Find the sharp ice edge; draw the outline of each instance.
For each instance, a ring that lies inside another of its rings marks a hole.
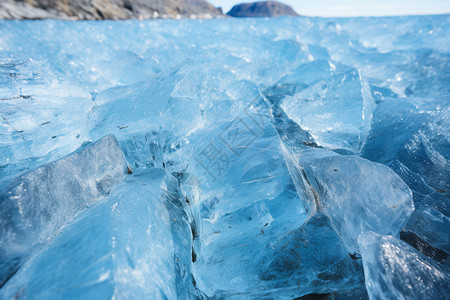
[[[449,280],[449,267],[441,265],[421,254],[406,243],[391,236],[384,236],[368,231],[365,235],[361,235],[359,241],[362,256],[364,264],[364,270],[366,281],[366,285],[369,296],[374,299],[392,298],[403,299],[443,299],[447,297],[450,291]]]
[[[303,129],[311,133],[311,134],[319,145],[333,149],[344,149],[356,152],[360,151],[365,142],[370,130],[370,125],[375,104],[367,81],[358,69],[354,68],[344,73],[333,76],[330,79],[319,82],[291,96],[283,98],[281,106],[289,118],[293,120]]]
[[[108,135],[95,143],[87,145],[74,153],[56,161],[26,172],[18,177],[5,182],[0,192],[0,200],[2,204],[0,208],[0,247],[1,263],[0,284],[4,283],[20,266],[24,258],[28,256],[33,249],[44,244],[58,233],[61,228],[72,221],[75,215],[88,208],[107,195],[125,173],[126,165],[120,146],[114,136]]]
[[[38,22],[1,22],[2,59],[0,63],[0,174],[1,212],[0,259],[2,275],[1,298],[81,298],[86,296],[125,298],[294,298],[309,294],[330,294],[346,298],[362,297],[410,298],[425,293],[439,297],[448,293],[448,155],[448,50],[448,16],[431,17],[340,19],[217,20],[207,23],[187,21],[165,23],[163,32],[157,22],[97,23],[86,25],[53,21]],[[85,140],[100,140],[71,154]],[[28,36],[26,49],[18,42]],[[134,174],[123,177],[127,166]]]

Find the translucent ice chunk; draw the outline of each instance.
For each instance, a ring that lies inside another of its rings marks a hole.
[[[113,57],[106,61],[102,61],[95,64],[94,67],[104,72],[103,76],[105,81],[109,80],[113,86],[116,85],[123,85],[141,81],[156,74],[159,70],[153,65],[151,60],[146,60],[134,53],[129,51],[122,51],[118,50]]]
[[[450,143],[450,127],[449,108],[435,100],[411,99],[388,99],[378,104],[374,114],[374,120],[368,140],[362,151],[362,155],[367,158],[390,166],[409,186],[413,192],[416,207],[430,207],[438,210],[445,215],[449,216],[448,199],[450,188],[449,178],[450,160],[450,154],[448,150]]]
[[[274,240],[260,262],[262,266],[261,275],[267,285],[274,289],[281,288],[283,289],[273,294],[261,291],[255,292],[261,296],[274,296],[278,297],[282,295],[291,297],[294,295],[299,296],[311,293],[324,294],[334,290],[349,290],[363,286],[362,275],[362,265],[360,259],[350,256],[338,234],[332,229],[329,219],[321,213],[317,213],[302,226],[283,235],[279,238]]]
[[[301,296],[308,293],[331,291],[338,288],[353,289],[359,283],[357,268],[348,254],[343,243],[333,230],[327,218],[319,215],[302,227],[308,216],[315,212],[307,210],[308,203],[315,203],[311,192],[298,193],[297,189],[311,189],[302,181],[296,186],[296,180],[302,180],[303,173],[293,175],[294,166],[290,167],[277,133],[265,115],[243,114],[234,120],[223,123],[219,122],[191,137],[190,142],[200,146],[184,175],[190,178],[182,186],[193,208],[199,210],[199,216],[196,220],[198,237],[194,238],[195,257],[193,271],[197,287],[210,297],[251,297],[261,296],[272,297],[282,294],[288,296],[294,295]],[[308,251],[327,251],[320,248],[321,243],[312,233],[321,231],[335,249],[339,249],[332,258],[340,262],[330,267],[328,259],[301,263],[298,268],[281,271],[290,261],[309,261]],[[285,255],[279,253],[287,242],[291,246]],[[304,238],[303,250],[293,251]],[[339,265],[343,266],[339,274],[331,275],[336,271]],[[329,283],[331,277],[337,280],[333,284]],[[278,276],[272,269],[278,266]],[[352,278],[346,278],[346,273],[352,274]],[[286,287],[285,291],[279,291],[282,286]],[[296,283],[303,282],[300,289]]]
[[[5,176],[55,160],[74,151],[85,141],[89,139],[89,130],[91,126],[87,116],[93,105],[90,94],[75,87],[56,84],[28,88],[30,93],[15,94],[13,99],[0,101],[0,109],[1,113],[0,122],[0,177]]]
[[[350,253],[358,252],[357,240],[359,235],[366,230],[371,230],[381,234],[399,235],[398,234],[414,210],[411,192],[407,185],[388,167],[354,156],[338,155],[324,149],[310,148],[305,151],[294,153],[299,165],[303,166],[309,183],[314,187],[317,197],[317,209],[323,211],[329,216],[334,227],[341,235]]]
[[[16,270],[23,257],[34,247],[45,242],[52,237],[68,222],[78,213],[108,194],[126,170],[126,165],[123,154],[115,137],[110,135],[73,153],[61,159],[25,173],[16,178],[1,183],[0,198],[0,246],[1,266],[0,279],[2,284]]]
[[[391,236],[385,236],[376,234],[372,232],[366,232],[360,236],[359,243],[363,260],[366,283],[367,290],[371,299],[443,299],[447,298],[450,291],[449,278],[450,280],[448,267],[439,266],[437,263],[429,259],[405,243]]]
[[[288,95],[291,96],[299,92],[320,81],[327,80],[332,76],[348,70],[350,67],[343,66],[335,62],[324,60],[316,60],[309,63],[301,65],[292,72],[286,75],[282,78],[273,86],[264,91],[268,98],[275,102],[277,102]]]
[[[63,228],[57,237],[34,255],[0,291],[0,298],[29,297],[58,299],[101,298],[114,298],[119,299],[130,298],[175,299],[195,297],[190,271],[191,255],[190,250],[191,232],[187,223],[183,220],[180,209],[170,203],[171,186],[176,186],[176,179],[160,170],[155,170],[147,174],[121,184],[105,199],[78,215],[74,221]]]
[[[401,233],[401,239],[405,241],[424,254],[434,259],[439,262],[450,265],[450,258],[449,260],[450,250],[449,236],[450,226],[450,218],[449,218],[433,208],[421,208],[413,213]]]
[[[370,129],[370,124],[375,104],[367,82],[358,69],[353,69],[342,74],[336,75],[329,80],[320,82],[298,93],[283,99],[281,106],[289,118],[296,122],[303,129],[307,131],[314,137],[316,142],[320,145],[332,149],[337,148],[346,149],[351,151],[358,152],[364,144]]]
[[[191,60],[186,60],[180,64],[161,73],[150,79],[127,86],[111,88],[101,93],[96,97],[94,114],[97,125],[90,133],[95,137],[100,136],[110,133],[114,133],[121,140],[122,138],[137,132],[147,132],[165,130],[170,131],[175,135],[186,135],[197,127],[201,125],[201,109],[198,103],[187,97],[171,96],[179,83],[187,76],[192,76],[193,68]]]

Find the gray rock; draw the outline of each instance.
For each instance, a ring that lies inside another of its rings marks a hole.
[[[126,19],[170,18],[187,17],[194,15],[199,18],[210,18],[222,15],[221,9],[216,8],[205,0],[93,0],[89,1],[81,0],[72,0],[68,1],[54,0],[2,0],[0,3],[0,19],[46,19],[46,18],[79,20]]]
[[[274,1],[259,1],[261,2],[247,3],[240,4],[235,6],[226,14],[233,17],[269,17],[292,16],[299,16],[290,6]]]

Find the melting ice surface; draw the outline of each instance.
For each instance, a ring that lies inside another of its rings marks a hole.
[[[298,18],[190,21],[132,21],[116,22],[0,21],[0,299],[110,299],[169,299],[224,298],[247,299],[274,298],[291,299],[311,294],[344,299],[402,299],[449,298],[449,196],[450,16],[338,19]]]

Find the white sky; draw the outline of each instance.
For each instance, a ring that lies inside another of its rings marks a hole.
[[[278,0],[278,1],[292,6],[299,14],[307,16],[377,16],[431,14],[446,14],[450,13],[450,0],[358,0]],[[245,2],[254,2],[243,0],[209,0],[213,5],[222,7],[225,14],[229,11],[233,5]]]

